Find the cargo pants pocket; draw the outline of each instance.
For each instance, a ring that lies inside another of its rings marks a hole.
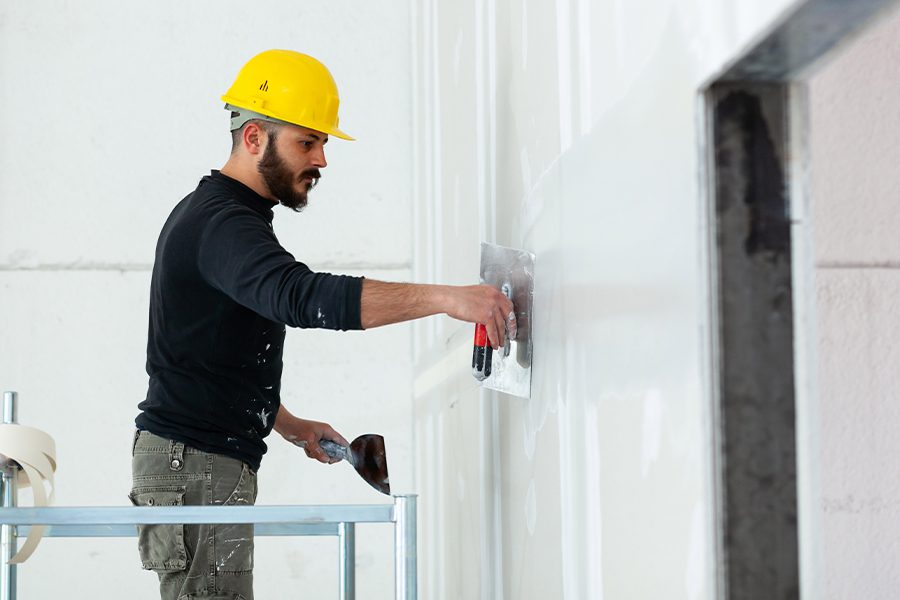
[[[253,568],[254,536],[254,524],[217,524],[213,529],[215,568],[217,572],[237,574],[251,572]],[[256,477],[245,464],[234,461],[228,463],[226,468],[218,467],[224,471],[222,481],[234,481],[230,477],[234,471],[238,471],[238,480],[231,492],[213,499],[214,503],[229,506],[251,506],[255,503],[256,493]]]
[[[143,568],[160,573],[171,573],[184,570],[187,565],[187,556],[184,537],[184,525],[166,525],[139,525],[139,553]],[[185,486],[156,486],[154,487],[136,488],[128,495],[135,506],[184,506]]]

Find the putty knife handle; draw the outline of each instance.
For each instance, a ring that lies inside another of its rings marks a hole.
[[[338,443],[327,439],[319,439],[319,445],[330,458],[336,458],[342,460],[349,460],[349,448],[345,447]]]

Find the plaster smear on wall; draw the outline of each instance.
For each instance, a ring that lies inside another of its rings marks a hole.
[[[601,446],[599,438],[600,424],[600,412],[596,403],[586,407],[584,423],[585,437],[585,502],[587,506],[592,506],[596,509],[585,511],[582,525],[586,539],[585,550],[585,560],[588,565],[603,565],[602,493],[600,472],[601,468]],[[603,600],[603,569],[589,568],[586,574],[586,585],[587,597]],[[575,584],[567,581],[567,590]],[[574,600],[575,596],[571,595],[567,596]]]
[[[664,413],[660,390],[652,389],[647,391],[644,400],[644,413],[642,433],[641,469],[642,477],[647,477],[651,464],[658,459],[660,450]]]
[[[534,535],[537,516],[537,506],[535,488],[535,482],[532,478],[529,482],[525,499],[525,523],[529,535]]]

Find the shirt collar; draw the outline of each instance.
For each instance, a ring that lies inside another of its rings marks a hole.
[[[209,179],[225,185],[235,192],[235,197],[238,201],[264,216],[268,222],[272,222],[274,215],[273,208],[276,204],[263,197],[241,182],[226,175],[217,170],[212,170]]]

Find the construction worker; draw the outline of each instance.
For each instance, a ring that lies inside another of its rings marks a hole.
[[[285,326],[356,331],[443,313],[464,321],[486,324],[494,348],[516,334],[512,303],[498,290],[485,285],[457,286],[406,284],[313,272],[280,245],[272,229],[273,209],[279,203],[299,212],[326,165],[324,147],[330,137],[353,140],[339,128],[337,87],[327,68],[312,57],[292,51],[269,50],[247,61],[223,99],[231,113],[232,153],[222,169],[202,178],[198,186],[175,207],[160,233],[152,275],[147,360],[149,383],[146,399],[140,403],[133,448],[133,487],[130,497],[134,505],[251,505],[257,496],[256,473],[267,447],[264,439],[273,429],[319,462],[333,462],[317,443],[325,438],[348,446],[348,441],[328,424],[299,418],[279,402]],[[140,528],[139,550],[143,567],[158,572],[161,598],[252,599],[253,542],[251,525],[153,525]]]

